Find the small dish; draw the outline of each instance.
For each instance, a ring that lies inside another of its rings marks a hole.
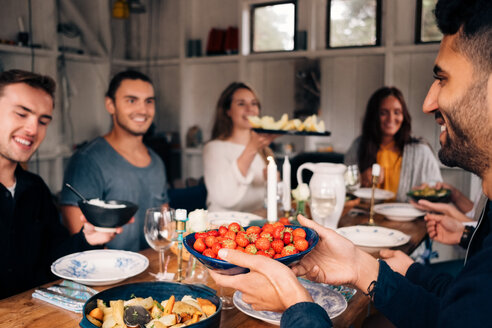
[[[326,131],[322,132],[306,131],[286,130],[276,130],[257,128],[253,128],[254,131],[258,133],[274,134],[289,135],[310,136],[330,136],[332,132]]]
[[[195,250],[193,247],[195,240],[195,234],[190,234],[184,238],[184,245],[188,252],[195,257],[208,268],[221,274],[230,275],[235,275],[249,272],[249,269],[237,266],[226,261],[205,256]],[[306,239],[309,244],[309,248],[302,252],[277,259],[280,262],[288,266],[291,266],[297,263],[316,246],[319,240],[318,234],[312,229],[300,226],[286,226],[294,229],[300,227],[306,231]],[[244,227],[245,231],[248,227]]]
[[[309,281],[305,279],[299,278],[300,283],[307,289],[313,298],[314,302],[323,307],[326,311],[331,319],[332,319],[341,314],[347,307],[347,302],[345,297],[339,292],[334,290],[328,285]],[[242,312],[250,316],[264,321],[271,324],[280,325],[280,321],[282,313],[267,311],[256,311],[248,304],[242,300],[242,294],[240,291],[236,291],[233,296],[234,305]]]
[[[398,221],[402,222],[411,221],[426,214],[426,212],[424,212],[407,203],[386,203],[384,204],[379,204],[374,206],[374,210],[375,212],[384,216],[388,219],[394,221]]]
[[[61,278],[71,280],[85,285],[94,286],[100,286],[114,284],[139,274],[147,269],[149,262],[147,258],[140,254],[133,252],[118,250],[107,250],[93,250],[76,253],[65,256],[55,261],[51,266],[51,272]]]
[[[436,202],[447,203],[451,201],[451,189],[439,189],[431,188],[427,187],[427,188],[416,190],[412,190],[407,193],[407,197],[408,196],[416,202],[422,199],[432,202]]]
[[[410,236],[403,233],[403,232],[393,229],[377,226],[366,226],[359,225],[347,227],[339,228],[335,231],[341,235],[352,241],[356,246],[373,247],[394,247],[404,245],[410,240]]]
[[[246,226],[251,225],[251,221],[263,220],[263,218],[257,215],[251,213],[234,211],[225,211],[221,212],[208,212],[207,217],[209,224],[212,220],[216,224],[223,224],[227,225],[232,222],[237,222],[242,226]]]
[[[395,197],[394,193],[390,191],[376,188],[374,194],[374,199],[378,201],[381,201],[391,199]],[[362,188],[355,190],[353,193],[356,197],[367,200],[370,200],[372,196],[372,188]]]

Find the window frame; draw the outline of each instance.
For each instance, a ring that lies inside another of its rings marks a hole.
[[[278,1],[274,1],[266,2],[251,4],[249,13],[250,19],[250,53],[253,54],[273,53],[277,53],[292,52],[298,50],[298,31],[297,27],[298,23],[298,9],[297,0],[280,0]],[[293,37],[294,45],[292,50],[282,50],[260,51],[255,51],[254,46],[254,35],[255,37],[254,31],[255,25],[254,12],[257,8],[277,5],[282,4],[294,4],[294,33]]]
[[[428,41],[424,41],[422,40],[422,36],[423,6],[423,0],[418,0],[416,1],[415,28],[415,44],[436,44],[441,42],[441,40]]]
[[[326,36],[325,40],[326,44],[326,49],[341,49],[360,48],[364,48],[377,47],[381,46],[382,26],[382,0],[376,0],[376,40],[375,44],[371,45],[360,45],[342,46],[338,46],[332,47],[330,44],[330,38],[331,16],[331,6],[332,0],[327,0]]]

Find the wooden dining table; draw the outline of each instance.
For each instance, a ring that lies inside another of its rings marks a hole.
[[[21,293],[0,301],[0,327],[69,328],[78,327],[82,315],[58,307],[37,299],[32,298],[33,289]],[[404,245],[395,248],[409,255],[426,238],[426,229],[424,220],[420,218],[410,222],[400,222],[390,221],[376,214],[375,221],[376,225],[399,230],[411,237],[409,242]],[[332,320],[335,327],[348,327],[355,324],[365,316],[370,301],[368,297],[364,296],[360,290],[348,302],[347,310]],[[256,319],[245,314],[234,307],[230,310],[223,310],[221,314],[221,322],[220,327],[226,328],[275,327],[274,325]],[[151,249],[147,249],[140,252],[149,259],[150,265],[144,272],[115,285],[94,287],[93,288],[100,291],[122,284],[147,281],[153,281],[154,277],[149,273],[158,271],[158,253]],[[351,226],[368,223],[368,215],[353,215],[346,214],[339,220],[339,227]],[[171,256],[168,268],[169,272],[177,272],[177,260],[175,255],[170,252]],[[372,248],[364,249],[377,258],[380,249]],[[215,282],[210,278],[204,283],[212,288],[217,289]],[[47,287],[61,281],[54,281],[43,286]],[[231,290],[227,292],[231,295],[235,291]]]

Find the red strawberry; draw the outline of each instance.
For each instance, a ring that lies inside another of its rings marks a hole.
[[[246,247],[249,243],[249,241],[245,233],[238,233],[235,240],[238,245],[242,247]]]
[[[203,238],[199,238],[198,240],[197,238],[193,246],[193,247],[197,252],[202,253],[206,248],[206,246],[204,242]]]
[[[222,248],[222,244],[219,242],[217,242],[213,244],[211,248],[214,253],[215,254],[217,255],[219,250]]]
[[[297,229],[293,230],[292,235],[294,237],[300,236],[301,237],[305,239],[306,237],[306,233],[304,229],[300,228],[295,228]]]
[[[270,242],[274,240],[272,233],[263,231],[260,234],[260,238],[265,238],[269,240]]]
[[[216,237],[220,235],[218,230],[210,230],[206,233],[210,236],[212,236]]]
[[[244,247],[238,246],[237,245],[236,250],[242,251],[240,252],[245,252],[245,251]]]
[[[274,228],[280,227],[284,228],[284,224],[280,223],[282,222],[276,221],[278,222],[275,222],[272,224]]]
[[[215,258],[216,258],[216,256],[214,252],[210,249],[206,249],[203,251],[203,255],[208,257]]]
[[[273,259],[277,259],[282,257],[282,255],[278,253],[274,255],[273,258]]]
[[[219,230],[219,234],[222,236],[226,235],[225,234],[228,230],[226,226],[220,226],[218,232]]]
[[[205,239],[208,235],[208,233],[206,232],[196,232],[195,235],[195,239]]]
[[[232,231],[236,233],[239,231],[243,230],[241,226],[236,222],[233,222],[229,224],[228,229],[230,231]]]
[[[273,258],[273,257],[275,254],[275,252],[273,248],[270,248],[264,252],[271,258]]]
[[[292,233],[293,232],[293,228],[289,227],[285,227],[285,228],[284,232],[288,232]]]
[[[258,250],[267,250],[270,248],[270,244],[271,244],[269,239],[262,237],[256,241],[255,245]]]
[[[297,249],[291,244],[290,244],[286,246],[285,245],[281,253],[281,255],[282,257],[295,254],[298,253]]]
[[[245,251],[246,253],[255,254],[257,253],[257,249],[255,245],[254,244],[250,244],[245,247]]]
[[[234,249],[237,247],[237,243],[233,240],[229,239],[227,239],[222,242],[222,246],[223,248]]]
[[[283,239],[284,230],[284,226],[282,225],[283,226],[278,226],[274,228],[273,234],[272,234],[274,239]]]
[[[248,238],[250,241],[250,243],[255,243],[259,237],[259,234],[255,233],[250,233],[246,235],[248,236]]]
[[[236,233],[230,230],[228,231],[224,234],[224,237],[227,239],[235,240],[236,238]]]
[[[257,226],[251,226],[247,228],[246,233],[248,234],[255,233],[259,235],[261,232],[261,228]]]
[[[292,241],[293,240],[291,232],[284,231],[283,243],[284,242],[286,244],[290,244]]]
[[[285,217],[283,217],[279,219],[279,222],[285,225],[289,225],[290,223],[289,219]]]
[[[284,242],[282,240],[276,239],[278,240],[274,240],[271,244],[271,246],[275,252],[276,253],[280,254],[284,246]]]
[[[295,241],[294,240],[294,245],[297,250],[301,252],[306,250],[309,246],[308,241],[307,243],[306,239],[299,239]]]
[[[205,239],[205,243],[207,247],[211,248],[213,244],[217,242],[217,238],[213,236],[207,236]]]
[[[262,230],[262,231],[272,233],[274,228],[272,224],[268,223],[267,223],[263,225]]]
[[[262,255],[267,257],[271,257],[265,252],[266,251],[260,250],[255,254],[258,255]]]

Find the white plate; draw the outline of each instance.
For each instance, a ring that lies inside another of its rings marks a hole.
[[[347,302],[344,296],[337,291],[331,289],[328,285],[316,283],[303,279],[298,279],[301,283],[309,292],[313,298],[314,301],[326,310],[330,318],[334,318],[342,313],[347,307]],[[236,291],[233,296],[234,305],[242,312],[250,316],[275,325],[280,325],[281,313],[266,311],[256,311],[248,304],[242,300],[242,294],[240,291]]]
[[[383,215],[390,220],[397,221],[411,221],[417,218],[426,214],[426,213],[416,208],[410,204],[406,203],[387,203],[385,204],[379,204],[374,206],[374,211],[379,214]]]
[[[352,241],[355,245],[369,247],[392,247],[404,245],[410,240],[410,236],[405,234],[400,231],[378,226],[366,226],[358,225],[356,226],[345,227],[335,230],[341,235]]]
[[[248,226],[251,221],[259,220],[263,220],[265,219],[257,215],[251,213],[232,211],[225,211],[223,212],[209,212],[207,217],[209,224],[212,220],[214,223],[214,225],[228,224],[232,222],[236,222],[243,226]]]
[[[374,196],[375,200],[385,200],[393,198],[395,196],[393,192],[387,190],[381,189],[376,188],[375,191]],[[372,195],[372,188],[360,188],[353,192],[354,195],[359,198],[364,199],[371,199]]]
[[[149,264],[148,259],[143,255],[133,252],[117,250],[93,250],[68,255],[56,260],[51,266],[51,271],[56,275],[64,279],[72,280],[79,283],[91,286],[100,286],[113,284],[134,276],[139,274],[145,270]]]

